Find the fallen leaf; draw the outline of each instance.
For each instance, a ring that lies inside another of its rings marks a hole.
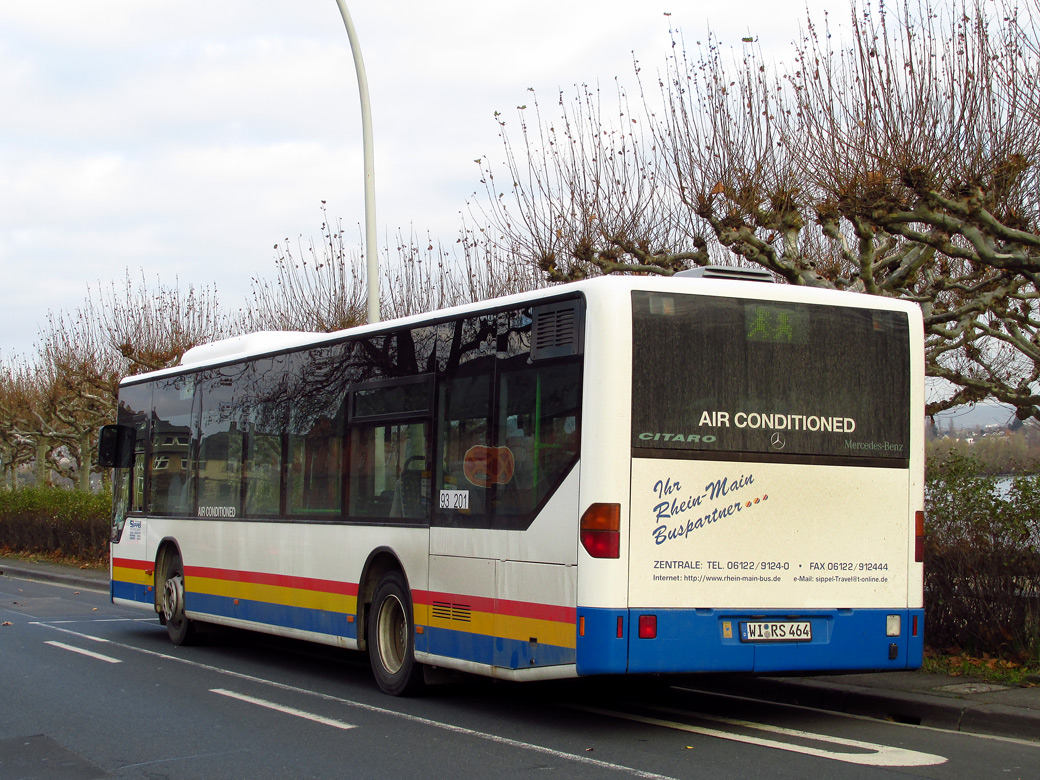
[[[11,622],[7,621],[1,624],[0,625],[5,626],[9,626],[13,625]]]

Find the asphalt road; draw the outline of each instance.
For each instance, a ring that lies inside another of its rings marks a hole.
[[[0,580],[0,747],[0,778],[208,778],[497,778],[550,776],[560,778],[676,778],[819,777],[1040,778],[1040,744],[911,726],[770,703],[721,692],[708,694],[644,679],[514,685],[475,680],[436,688],[423,698],[395,699],[378,692],[363,655],[239,632],[222,631],[207,635],[200,646],[174,648],[154,617],[110,605],[107,594],[3,576]]]

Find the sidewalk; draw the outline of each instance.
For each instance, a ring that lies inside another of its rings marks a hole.
[[[109,570],[81,569],[76,567],[42,562],[32,562],[14,558],[0,557],[0,575],[26,579],[55,582],[85,589],[109,591]]]
[[[952,677],[917,671],[904,671],[800,677],[761,677],[733,676],[690,678],[684,686],[702,690],[750,697],[948,730],[1016,738],[1040,742],[1040,686],[1024,688],[998,685],[967,677]]]
[[[1040,686],[1017,688],[996,685],[965,677],[952,677],[911,671],[802,677],[755,677],[735,675],[685,676],[680,684],[685,687],[733,695],[743,695],[767,700],[957,731],[1011,737],[1040,742]],[[4,576],[55,582],[84,589],[108,591],[108,572],[0,557],[0,572]]]

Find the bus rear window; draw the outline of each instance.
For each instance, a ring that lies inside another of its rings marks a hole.
[[[901,312],[809,304],[637,291],[633,294],[633,447],[639,450],[676,450],[693,457],[774,456],[780,458],[844,460],[903,466],[909,457],[910,370],[907,316]]]

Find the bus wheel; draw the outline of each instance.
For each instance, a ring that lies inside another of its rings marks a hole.
[[[189,645],[195,636],[194,622],[185,616],[185,590],[182,560],[179,555],[173,555],[167,565],[165,582],[163,590],[162,608],[169,637],[174,645]]]
[[[414,659],[414,630],[410,597],[404,577],[398,572],[392,571],[383,576],[376,591],[369,613],[368,637],[370,662],[377,682],[382,691],[393,696],[414,694],[423,687],[423,676],[421,667]]]

